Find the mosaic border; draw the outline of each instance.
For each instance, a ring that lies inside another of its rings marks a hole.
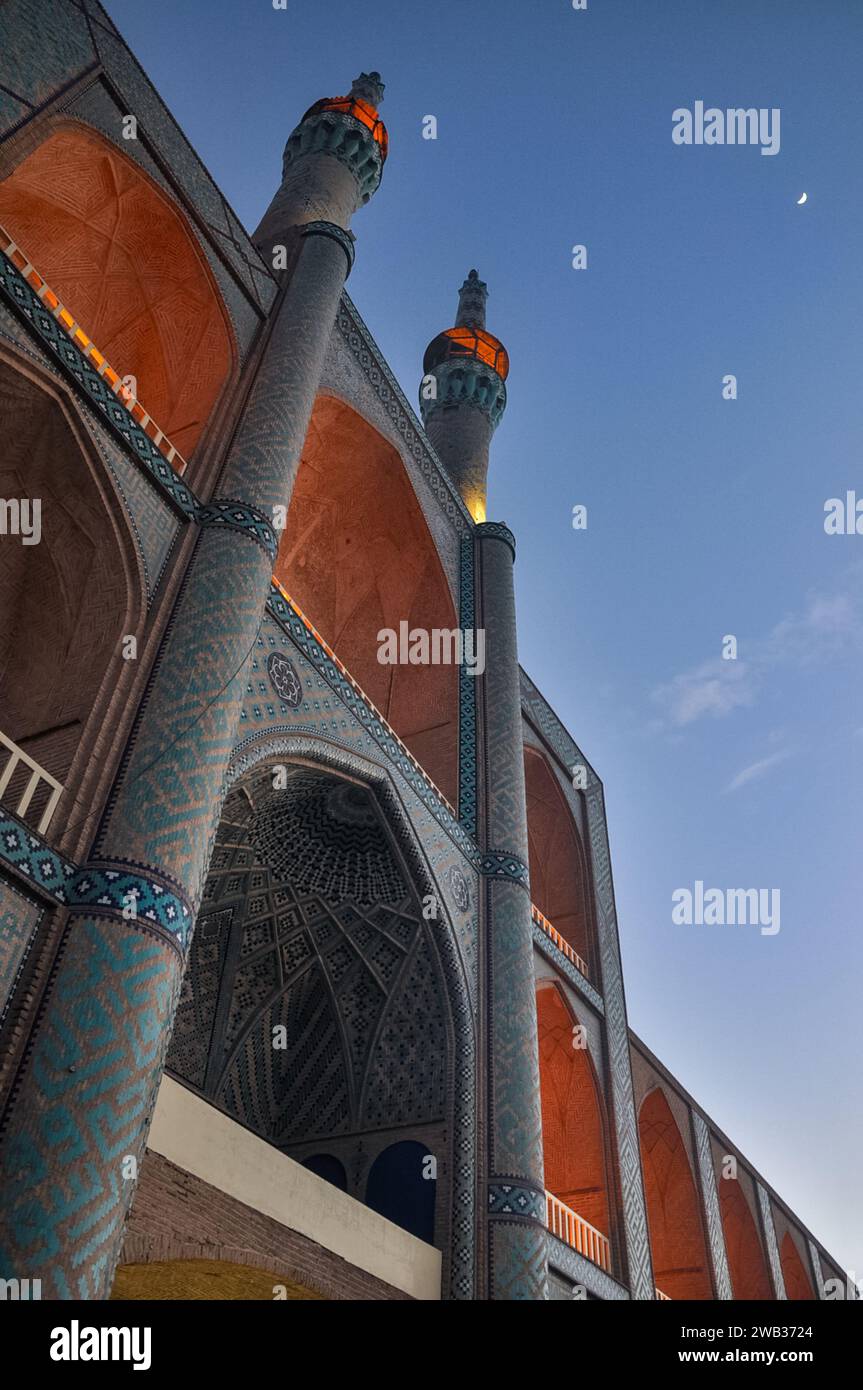
[[[733,1296],[714,1168],[708,1126],[699,1111],[691,1110],[692,1120],[695,1137],[703,1209],[705,1213],[708,1239],[718,1300],[732,1300]]]

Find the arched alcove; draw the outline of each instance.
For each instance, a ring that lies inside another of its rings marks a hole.
[[[738,1179],[721,1177],[718,1182],[721,1216],[733,1294],[735,1300],[769,1300],[773,1298],[773,1292],[761,1243],[753,1216]]]
[[[537,991],[537,1010],[545,1175],[546,1188],[606,1237],[610,1235],[603,1106],[592,1062],[586,1047],[574,1046],[576,1020],[559,989],[552,982],[542,982]]]
[[[452,1102],[447,1085],[452,1024],[447,979],[435,944],[444,924],[426,922],[409,852],[371,787],[317,765],[286,763],[286,785],[275,788],[272,765],[261,764],[233,787],[225,803],[199,913],[167,1061],[167,1070],[266,1140],[338,1186],[383,1136],[409,1140],[411,1128],[443,1137]]]
[[[661,1089],[656,1088],[646,1096],[639,1113],[639,1134],[650,1240],[655,1283],[662,1292],[672,1299],[711,1300],[713,1296],[698,1196],[687,1152],[675,1118]]]
[[[816,1299],[810,1278],[807,1273],[796,1244],[789,1230],[785,1232],[780,1249],[780,1260],[787,1298],[790,1301],[806,1301]]]
[[[580,838],[564,793],[543,755],[531,748],[525,748],[525,769],[531,893],[534,903],[590,968],[592,961],[585,858]]]
[[[4,359],[0,359],[0,497],[20,507],[26,499],[29,511],[18,510],[22,532],[3,535],[0,545],[0,730],[60,783],[65,783],[89,721],[97,721],[103,712],[99,694],[110,688],[110,672],[122,670],[122,637],[137,630],[142,594],[133,592],[134,552],[131,533],[124,534],[109,506],[107,481],[98,479],[58,401]],[[31,806],[37,814],[50,791],[43,781]],[[16,784],[14,778],[4,799],[14,807]],[[25,514],[34,544],[22,533]],[[22,761],[18,766],[22,776],[31,776]],[[33,528],[38,514],[38,534]]]
[[[188,458],[231,372],[234,354],[232,329],[208,265],[188,225],[164,192],[128,157],[96,133],[71,124],[57,129],[0,184],[0,220],[43,278],[119,375],[136,377],[138,399],[181,454]]]
[[[309,1156],[302,1160],[303,1166],[343,1192],[347,1192],[347,1176],[344,1165],[331,1154],[323,1153]]]
[[[389,629],[456,630],[458,622],[448,585],[432,538],[398,451],[346,403],[321,395],[314,406],[275,570],[276,576],[448,799],[456,803],[458,778],[458,666],[451,664],[380,664],[378,632]]]
[[[376,1159],[369,1173],[366,1194],[366,1204],[373,1210],[427,1243],[434,1243],[436,1180],[427,1147],[419,1142],[408,1140],[389,1145]]]

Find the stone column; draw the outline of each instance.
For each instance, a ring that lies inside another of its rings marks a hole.
[[[484,754],[481,776],[480,829],[485,895],[484,931],[488,1097],[488,1206],[489,1298],[509,1300],[543,1300],[547,1295],[547,1256],[540,1089],[528,865],[528,844],[513,569],[516,542],[506,526],[486,522],[476,528],[480,624],[486,633],[486,667],[481,698]]]
[[[358,152],[373,136],[347,112],[332,118],[346,127],[344,148],[319,147],[303,123],[289,140],[309,146],[291,156],[289,186],[268,226],[273,238],[294,239],[291,275],[276,304],[269,338],[220,480],[220,495],[201,508],[199,537],[141,707],[120,776],[85,872],[92,884],[91,907],[71,910],[55,971],[18,1082],[0,1147],[2,1206],[0,1278],[41,1278],[44,1298],[105,1298],[110,1288],[168,1045],[184,964],[224,797],[224,780],[238,722],[246,666],[262,621],[277,547],[272,508],[288,504],[346,273],[353,253],[348,216],[365,199]],[[314,220],[287,195],[303,180],[316,188]]]

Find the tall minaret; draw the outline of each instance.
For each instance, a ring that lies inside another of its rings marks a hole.
[[[380,184],[388,146],[387,133],[377,109],[383,99],[384,85],[378,72],[360,73],[347,96],[320,99],[307,111],[288,139],[283,155],[282,182],[252,238],[269,266],[273,265],[273,248],[296,240],[296,228],[323,221],[349,232],[352,214],[369,200]]]
[[[428,345],[423,362],[423,378],[420,388],[420,407],[427,434],[476,522],[485,520],[486,493],[490,440],[506,406],[505,380],[510,366],[504,345],[485,328],[487,287],[473,268],[460,289],[456,326],[441,333]]]

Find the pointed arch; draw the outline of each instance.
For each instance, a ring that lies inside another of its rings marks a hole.
[[[582,843],[569,806],[557,779],[544,756],[533,748],[526,747],[524,752],[531,891],[534,903],[560,934],[589,966],[593,964],[587,886],[587,867]]]
[[[65,789],[67,814],[84,776],[91,777],[91,751],[97,737],[105,749],[104,726],[108,707],[121,707],[131,676],[132,663],[122,660],[123,638],[140,635],[144,614],[144,583],[135,543],[120,501],[103,470],[97,465],[61,393],[32,368],[0,353],[0,493],[7,511],[11,498],[19,508],[20,534],[6,534],[0,546],[0,731]],[[28,810],[28,823],[36,825],[51,788],[42,781]],[[17,777],[29,773],[21,762],[3,798],[14,808]],[[25,499],[33,544],[26,539],[23,524]],[[52,827],[63,824],[62,808],[53,818]]]
[[[650,1240],[656,1286],[671,1299],[711,1300],[713,1295],[699,1200],[687,1152],[676,1121],[661,1088],[656,1087],[644,1098],[639,1115],[639,1134]]]
[[[137,379],[137,398],[181,455],[188,459],[232,371],[235,359],[234,333],[208,263],[183,215],[153,179],[114,145],[89,128],[71,122],[58,127],[0,183],[0,221],[116,372]]]
[[[718,1182],[721,1216],[733,1294],[735,1300],[771,1300],[774,1295],[762,1246],[753,1216],[739,1181],[735,1178],[720,1177]]]
[[[610,1223],[604,1109],[593,1063],[586,1048],[574,1046],[574,1028],[578,1021],[556,984],[544,980],[537,988],[537,1009],[545,1179],[547,1189],[608,1238]]]
[[[409,629],[454,631],[459,623],[436,548],[399,453],[351,407],[334,397],[321,395],[314,406],[275,570],[276,578],[304,612],[451,803],[456,804],[458,779],[458,669],[454,664],[380,664],[378,632],[386,628],[398,634],[401,622]]]
[[[790,1230],[785,1232],[780,1249],[780,1260],[787,1298],[790,1301],[808,1301],[816,1299],[813,1287]]]

